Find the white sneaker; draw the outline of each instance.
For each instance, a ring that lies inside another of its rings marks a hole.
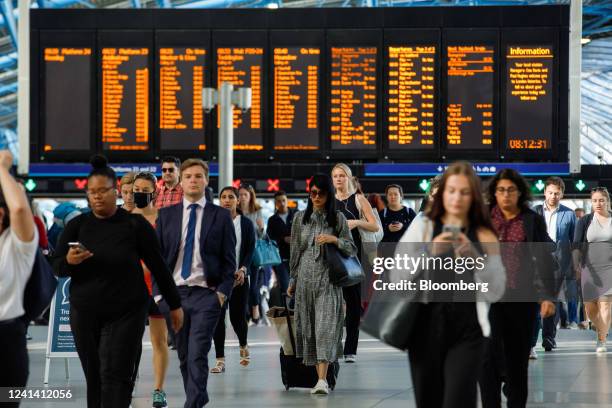
[[[569,325],[569,329],[576,330],[579,328],[577,323],[575,322],[573,322]]]
[[[530,361],[531,360],[537,360],[538,358],[537,352],[536,352],[535,348],[531,348],[529,356]]]
[[[311,394],[316,395],[325,395],[329,394],[329,389],[327,381],[320,379],[319,379],[317,383],[313,389],[311,390]]]
[[[596,349],[596,353],[606,353],[607,351],[606,343],[607,342],[598,340],[597,342]]]
[[[356,355],[345,355],[344,358],[345,363],[355,363],[356,361]]]

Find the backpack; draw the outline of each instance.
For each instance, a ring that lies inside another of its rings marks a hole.
[[[57,282],[51,266],[40,248],[37,249],[31,275],[26,285],[24,293],[24,300],[23,304],[25,312],[23,319],[28,322],[32,321],[40,316],[50,304],[56,290]]]

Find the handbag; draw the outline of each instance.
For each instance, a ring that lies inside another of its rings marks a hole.
[[[57,285],[57,280],[54,275],[51,266],[40,248],[37,248],[34,264],[32,270],[31,275],[25,287],[23,305],[25,312],[23,319],[28,322],[37,318],[41,315],[50,304],[55,292]]]
[[[425,305],[422,302],[421,292],[417,291],[410,291],[411,296],[403,295],[399,298],[391,298],[388,294],[383,291],[375,291],[367,310],[362,323],[360,329],[374,337],[391,346],[403,350],[407,350],[410,345],[412,337],[415,333],[417,320]],[[423,242],[430,239],[427,233],[429,224],[427,224],[423,238]]]
[[[384,233],[381,220],[377,211],[373,209],[374,217],[378,226],[378,231],[374,232],[368,231],[361,228],[357,228],[361,237],[362,242],[378,243],[383,239]],[[361,215],[361,220],[368,222],[362,211],[360,211]]]
[[[329,267],[329,279],[332,284],[336,286],[345,287],[354,286],[364,280],[365,276],[361,264],[356,256],[344,256],[335,245],[329,244],[324,244],[324,257]]]
[[[274,266],[278,265],[282,263],[282,261],[277,243],[269,238],[268,236],[264,236],[263,238],[257,239],[254,252],[252,264],[255,267],[270,266]]]

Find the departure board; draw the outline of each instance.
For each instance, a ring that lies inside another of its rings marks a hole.
[[[507,148],[512,149],[525,149],[538,150],[551,149],[553,117],[553,97],[552,90],[554,50],[551,45],[531,46],[508,45],[506,52],[506,103],[505,107],[506,119],[506,132]]]
[[[319,95],[320,73],[320,49],[304,47],[277,47],[273,51],[274,87],[274,150],[317,150],[319,146]]]
[[[161,149],[167,150],[206,150],[204,124],[204,115],[202,105],[202,89],[204,85],[205,76],[206,48],[175,48],[165,47],[159,49],[158,61],[159,67],[159,120]]]
[[[426,46],[388,46],[388,55],[388,132],[389,148],[405,148],[432,149],[434,145],[435,82],[436,52],[436,47],[432,45]]]
[[[222,82],[231,82],[235,88],[248,87],[252,88],[252,102],[250,110],[244,114],[239,108],[234,108],[233,120],[234,130],[234,150],[255,151],[263,150],[262,111],[263,104],[262,97],[263,73],[263,48],[255,47],[231,47],[217,49],[217,84],[219,88]]]
[[[494,47],[486,45],[453,45],[447,47],[447,133],[447,148],[452,149],[491,149],[493,145],[494,62]]]
[[[91,123],[92,110],[91,97],[92,75],[92,49],[87,47],[75,48],[53,47],[43,49],[45,94],[44,107],[44,152],[59,151],[86,150],[90,149]]]
[[[104,150],[127,151],[141,151],[149,149],[150,128],[149,95],[150,88],[149,48],[102,48],[101,54],[102,76],[101,88],[102,110],[102,141]]]
[[[331,47],[330,96],[330,133],[332,149],[376,149],[377,111],[377,85],[376,81],[377,61],[377,47]]]

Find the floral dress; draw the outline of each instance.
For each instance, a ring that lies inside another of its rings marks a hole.
[[[342,213],[337,212],[338,222],[335,231],[327,224],[325,213],[314,210],[308,224],[303,224],[304,211],[297,212],[292,226],[291,241],[290,268],[291,277],[296,286],[295,299],[296,334],[296,356],[303,359],[304,365],[315,365],[320,362],[334,362],[342,352],[342,334],[344,323],[343,301],[342,288],[329,283],[329,269],[324,257],[323,247],[317,244],[315,240],[318,235],[323,234],[337,235],[338,239],[338,249],[346,255],[356,255],[356,249],[351,236],[346,218]]]

